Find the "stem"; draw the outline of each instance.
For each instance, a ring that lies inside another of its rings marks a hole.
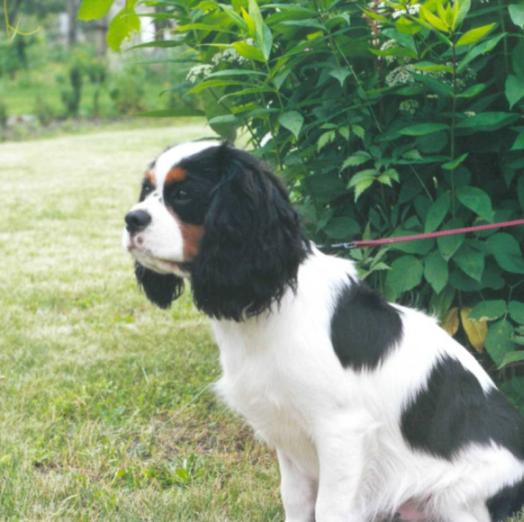
[[[450,159],[454,161],[456,152],[455,134],[456,118],[457,96],[457,64],[456,47],[455,34],[451,32],[450,37],[452,44],[452,87],[453,93],[452,98],[450,134]],[[452,217],[455,218],[456,206],[456,193],[454,177],[454,173],[455,169],[450,170],[451,197],[452,209]]]
[[[272,120],[270,114],[268,117],[268,126],[271,127],[271,132],[273,136],[274,140],[276,154],[276,158],[278,163],[279,169],[281,172],[283,170],[283,166],[282,151],[276,139],[276,130],[271,123]],[[276,86],[274,90],[281,114],[284,110],[284,105],[281,94]],[[265,66],[267,78],[269,78],[271,74],[271,71],[267,62],[265,62]]]
[[[411,165],[410,164],[410,168],[413,173],[416,177],[421,186],[431,202],[432,201],[434,200],[429,190],[424,183],[416,169]]]
[[[509,52],[507,39],[507,35],[503,37],[503,44],[504,52],[503,50],[504,57],[505,73],[507,77],[510,69],[509,62]],[[501,0],[498,0],[498,4],[499,8],[498,13],[502,31],[504,33],[506,33],[506,21],[503,13],[505,8],[502,4]]]

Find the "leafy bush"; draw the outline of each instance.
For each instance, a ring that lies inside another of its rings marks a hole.
[[[145,82],[145,77],[143,69],[133,67],[129,67],[118,73],[113,76],[110,89],[110,96],[115,106],[120,114],[133,114],[144,110]]]
[[[382,237],[520,218],[524,212],[524,6],[497,1],[470,5],[470,0],[427,0],[421,5],[412,0],[391,3],[339,0],[303,0],[291,3],[239,0],[230,2],[153,0],[148,3],[163,7],[178,24],[174,40],[157,44],[186,46],[196,52],[200,64],[188,75],[194,95],[206,94],[208,122],[224,135],[244,128],[256,152],[275,164],[285,178],[313,236],[322,244],[359,237]],[[516,347],[524,344],[524,262],[521,249],[524,227],[414,242],[372,250],[352,250],[367,276],[391,298],[427,309],[439,316],[445,328],[471,345],[492,370],[503,367],[514,398],[524,404],[524,379],[518,375],[524,352]]]
[[[81,64],[73,63],[69,70],[67,80],[62,75],[58,79],[63,86],[60,95],[67,116],[78,116],[82,96],[83,76]]]
[[[55,110],[51,104],[39,94],[35,99],[34,109],[34,113],[41,125],[46,126],[50,125],[56,118]]]
[[[7,127],[8,119],[8,109],[6,104],[2,101],[0,101],[0,129],[4,129]]]

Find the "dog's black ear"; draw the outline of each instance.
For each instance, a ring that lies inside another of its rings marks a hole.
[[[161,274],[148,269],[135,262],[135,273],[138,284],[143,288],[144,292],[149,300],[161,308],[169,308],[172,302],[182,294],[184,283],[182,278],[172,274]]]
[[[251,155],[225,144],[217,148],[215,161],[221,177],[212,197],[204,225],[204,233],[200,245],[199,253],[193,264],[191,273],[193,294],[197,307],[212,317],[238,320],[258,314],[267,309],[275,302],[279,302],[288,287],[295,288],[298,266],[307,254],[309,247],[302,233],[298,215],[290,203],[286,191],[278,179],[264,165]]]

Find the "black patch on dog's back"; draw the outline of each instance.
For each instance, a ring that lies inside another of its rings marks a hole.
[[[472,443],[488,444],[492,441],[506,448],[520,459],[524,459],[524,421],[498,389],[494,388],[485,393],[476,377],[458,361],[445,355],[432,370],[426,388],[417,395],[414,401],[402,414],[401,424],[402,434],[412,447],[442,457],[449,459],[466,444]]]
[[[364,367],[372,369],[379,365],[389,352],[400,340],[402,336],[402,322],[399,311],[391,305],[379,294],[370,288],[363,282],[357,282],[350,280],[338,298],[335,311],[331,320],[331,340],[337,356],[343,366],[359,370]]]

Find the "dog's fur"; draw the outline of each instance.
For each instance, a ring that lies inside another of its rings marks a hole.
[[[223,375],[217,385],[220,396],[249,422],[256,432],[276,449],[281,471],[281,491],[287,522],[364,522],[400,518],[433,522],[499,522],[518,510],[524,504],[524,423],[471,354],[451,338],[425,313],[388,303],[359,280],[352,262],[321,254],[303,235],[299,220],[280,181],[253,156],[213,139],[174,146],[159,156],[145,176],[140,202],[127,215],[123,242],[136,261],[136,275],[149,300],[165,308],[181,293],[184,279],[190,279],[195,305],[209,316],[220,351]]]

